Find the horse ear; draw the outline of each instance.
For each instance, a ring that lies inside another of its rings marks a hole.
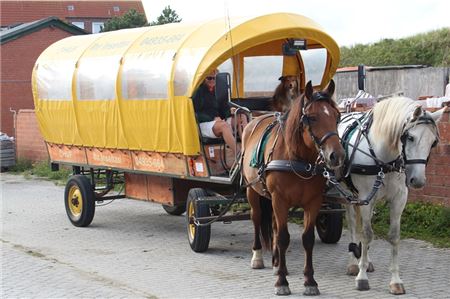
[[[443,114],[443,113],[446,109],[446,107],[445,107],[441,109],[432,113],[431,112],[431,116],[436,123],[438,123],[440,120]]]
[[[311,100],[312,99],[313,91],[312,82],[310,81],[308,81],[307,85],[306,83],[305,91],[305,95],[308,100]]]
[[[413,122],[417,120],[418,118],[422,113],[422,108],[421,106],[417,106],[414,111],[412,117],[411,122]]]
[[[325,91],[328,95],[333,96],[333,95],[335,91],[335,83],[333,79],[332,78],[328,85],[326,89],[325,90]]]

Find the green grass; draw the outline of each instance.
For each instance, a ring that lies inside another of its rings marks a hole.
[[[47,161],[32,162],[28,160],[20,159],[16,161],[16,165],[9,170],[11,172],[24,175],[24,177],[29,178],[32,176],[49,179],[59,184],[65,184],[65,183],[72,172],[70,168],[60,167],[60,170],[56,171],[52,171],[50,167],[50,163]]]
[[[401,238],[413,238],[427,241],[438,247],[443,247],[450,248],[450,208],[426,203],[408,203],[402,215],[401,224]],[[385,203],[380,203],[376,205],[373,220],[373,228],[376,235],[383,238],[386,238],[389,228],[389,206]]]

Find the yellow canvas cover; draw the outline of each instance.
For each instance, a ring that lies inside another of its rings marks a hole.
[[[181,23],[122,30],[84,36],[68,37],[53,44],[40,55],[33,70],[33,91],[36,113],[42,134],[47,142],[59,144],[116,149],[125,149],[177,153],[196,155],[200,153],[199,136],[191,96],[209,71],[229,58],[253,50],[257,54],[259,44],[263,52],[272,41],[281,41],[287,38],[302,38],[307,40],[309,46],[327,48],[328,60],[322,84],[326,84],[333,76],[339,62],[339,48],[332,38],[310,19],[296,14],[279,13],[253,18],[236,18],[229,21],[225,18],[196,24]]]

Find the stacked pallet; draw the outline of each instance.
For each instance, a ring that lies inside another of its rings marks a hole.
[[[1,133],[0,136],[0,161],[1,171],[5,171],[10,167],[14,166],[16,162],[15,155],[15,151],[14,138],[10,137],[5,134]]]

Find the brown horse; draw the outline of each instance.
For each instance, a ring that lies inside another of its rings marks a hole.
[[[322,202],[326,181],[322,174],[326,166],[332,169],[342,166],[345,154],[337,134],[337,125],[340,114],[332,97],[335,86],[333,80],[324,91],[313,92],[312,83],[308,82],[304,94],[294,101],[291,109],[286,115],[273,114],[257,117],[247,125],[243,134],[243,152],[242,170],[247,186],[247,198],[251,206],[251,214],[255,234],[253,248],[252,268],[263,268],[261,237],[268,249],[271,245],[272,228],[274,236],[272,252],[273,256],[272,262],[277,278],[275,285],[275,295],[289,295],[290,291],[286,277],[287,273],[285,254],[290,241],[290,237],[287,225],[289,208],[301,206],[304,210],[304,231],[302,237],[304,249],[306,253],[304,270],[305,286],[305,295],[319,295],[319,290],[313,276],[312,252],[314,244],[314,227]],[[275,221],[272,226],[272,207]]]

